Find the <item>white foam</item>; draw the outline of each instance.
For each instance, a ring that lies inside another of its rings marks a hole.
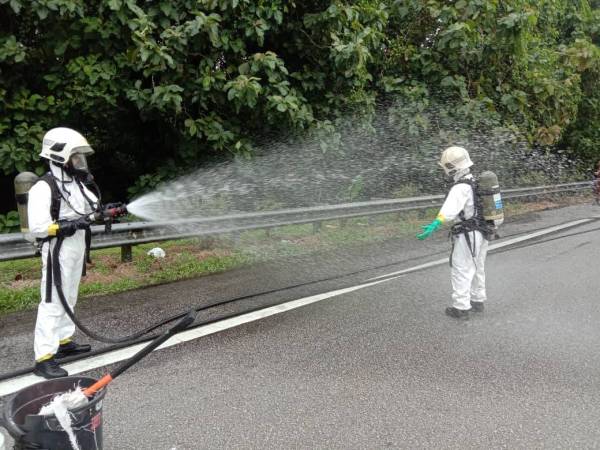
[[[51,402],[43,406],[39,411],[39,415],[55,415],[59,423],[68,436],[73,450],[80,450],[77,439],[72,427],[72,414],[68,411],[87,404],[87,398],[80,387],[74,388],[74,390],[62,393],[54,397]]]

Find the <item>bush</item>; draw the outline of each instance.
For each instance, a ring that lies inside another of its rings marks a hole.
[[[20,223],[19,216],[17,211],[11,211],[4,215],[0,214],[0,233],[5,233],[16,232],[20,230]]]

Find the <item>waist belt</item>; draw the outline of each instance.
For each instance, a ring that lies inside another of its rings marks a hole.
[[[461,234],[465,234],[466,235],[471,232],[476,231],[481,232],[483,236],[486,240],[490,240],[491,236],[493,235],[493,231],[490,226],[486,221],[478,219],[474,217],[472,218],[463,220],[451,226],[450,232],[453,236],[457,236]]]
[[[485,222],[474,217],[469,219],[464,219],[452,226],[450,232],[452,239],[452,248],[449,260],[450,266],[452,266],[452,257],[454,249],[454,238],[462,234],[465,236],[467,245],[474,260],[477,253],[476,244],[476,238],[474,234],[475,231],[479,231],[482,235],[484,239],[489,240],[493,234],[492,228]],[[471,233],[473,233],[472,238],[471,237]]]

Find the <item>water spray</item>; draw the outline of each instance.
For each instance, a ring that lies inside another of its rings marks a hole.
[[[334,134],[339,133],[339,142],[329,136],[308,135],[294,140],[257,137],[252,159],[240,158],[206,165],[163,184],[133,200],[128,206],[129,212],[143,219],[153,221],[169,221],[289,208],[317,206],[375,199],[408,197],[442,192],[448,189],[437,165],[441,150],[454,144],[467,149],[477,166],[482,170],[493,170],[506,186],[515,187],[560,182],[576,179],[578,162],[551,148],[532,146],[525,137],[504,126],[497,115],[484,109],[475,111],[454,99],[432,97],[425,107],[415,106],[414,102],[400,99],[377,105],[373,119],[368,123],[352,117],[340,119]]]

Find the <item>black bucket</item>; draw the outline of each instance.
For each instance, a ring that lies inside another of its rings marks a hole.
[[[51,401],[55,395],[71,390],[78,386],[85,388],[90,386],[98,380],[88,377],[79,377],[73,376],[44,381],[23,389],[17,393],[7,401],[2,412],[4,425],[15,441],[15,450],[68,450],[72,448],[67,434],[62,428],[54,415],[44,416],[37,415],[40,409]],[[102,438],[102,401],[106,392],[105,388],[95,394],[86,405],[70,410],[72,418],[72,429],[82,450],[101,450],[103,445]]]

